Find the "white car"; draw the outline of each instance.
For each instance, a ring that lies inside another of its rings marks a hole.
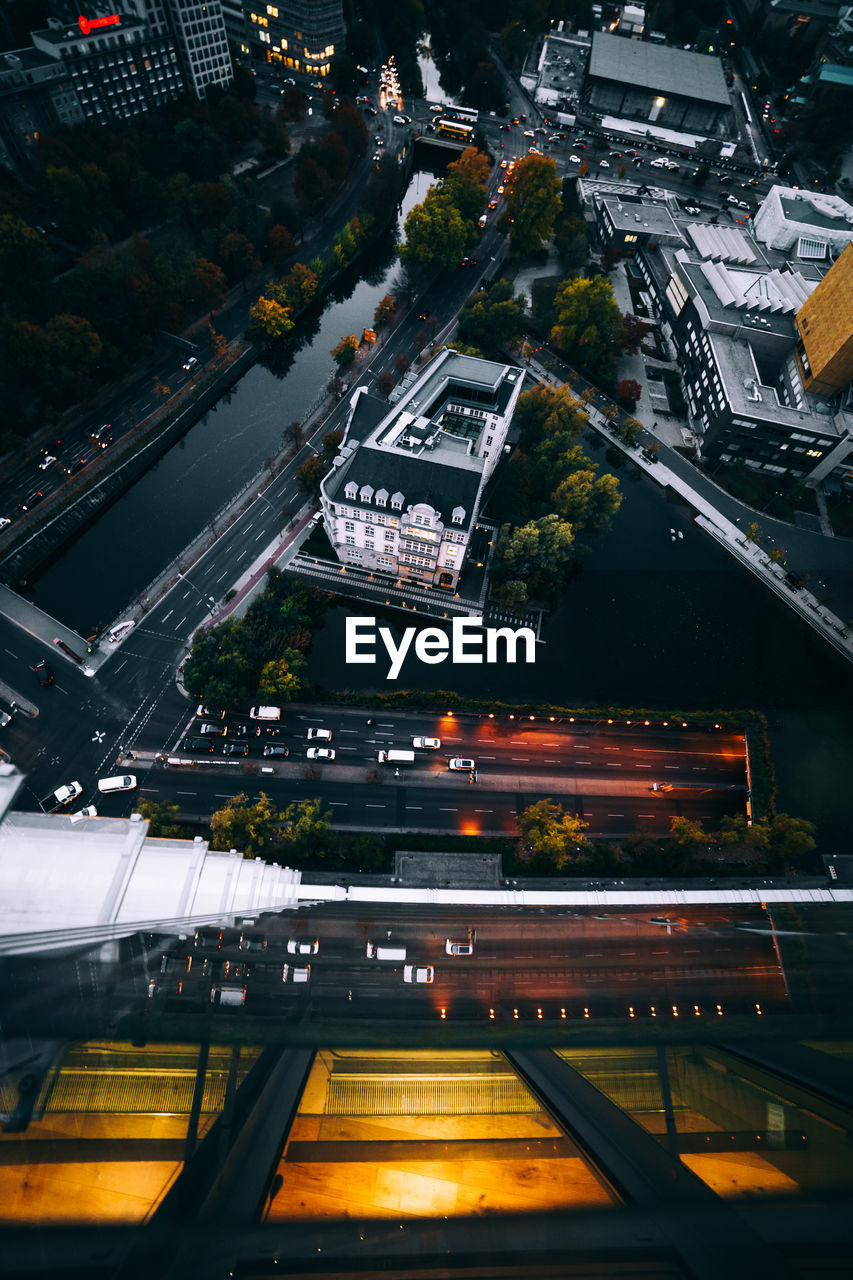
[[[413,737],[412,744],[414,748],[434,750],[439,750],[441,746],[441,741],[439,738],[425,737]]]
[[[310,965],[303,967],[294,967],[284,964],[282,974],[282,981],[287,981],[289,976],[292,982],[297,983],[307,983],[310,979]]]
[[[580,165],[582,162],[581,158],[575,154],[571,154],[569,157],[569,162]]]
[[[98,782],[98,790],[103,793],[108,793],[133,789],[137,788],[137,777],[134,775],[121,775],[112,777],[100,779]]]
[[[334,749],[320,748],[309,748],[306,753],[309,760],[323,760],[334,761],[336,753]]]
[[[404,982],[424,984],[433,983],[434,979],[434,966],[429,966],[419,967],[411,965],[405,965],[403,971]]]
[[[319,949],[319,938],[311,940],[290,939],[287,943],[286,949],[289,954],[304,955],[310,955],[317,954]]]
[[[603,159],[598,162],[599,167],[607,168],[611,167],[609,161]]]
[[[98,816],[97,808],[93,805],[88,805],[71,814],[72,819],[94,818]]]
[[[3,529],[11,524],[11,519],[6,517],[0,517],[0,529]]]
[[[475,762],[473,759],[461,758],[451,758],[448,763],[449,770],[454,771],[473,771],[475,768]]]
[[[38,465],[39,470],[45,471],[56,462],[56,457],[52,455],[46,454]]]
[[[406,118],[400,115],[394,115],[392,118],[394,123],[400,125],[405,125],[407,122]]]
[[[684,207],[686,212],[691,215],[699,215],[701,212],[701,208],[694,205],[688,205]]]
[[[332,732],[324,728],[308,728],[306,736],[308,740],[319,740],[330,741],[332,737]]]
[[[198,359],[194,357],[190,357],[183,363],[182,367],[184,371],[189,372],[198,364]]]
[[[445,950],[446,954],[454,956],[469,956],[473,954],[473,943],[477,935],[472,931],[468,941],[463,942],[454,940],[450,938],[446,938]]]

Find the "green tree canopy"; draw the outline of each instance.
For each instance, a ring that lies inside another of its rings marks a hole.
[[[278,656],[265,664],[262,669],[258,689],[258,696],[264,704],[282,705],[296,698],[302,691],[302,677],[306,662],[304,654],[294,648],[287,648]]]
[[[358,335],[351,334],[343,337],[340,341],[330,352],[339,370],[342,371],[350,367],[354,361],[360,345]]]
[[[489,290],[480,290],[469,298],[460,313],[458,333],[463,343],[482,349],[496,349],[520,335],[525,324],[525,310],[523,298],[513,298],[511,282],[499,281]]]
[[[281,843],[279,824],[285,815],[278,811],[266,794],[262,793],[256,801],[251,802],[247,794],[242,791],[229,799],[222,808],[212,814],[210,824],[212,837],[211,846],[214,850],[226,851],[234,848],[246,858],[260,856],[273,850]]]
[[[294,325],[287,307],[282,305],[274,299],[260,296],[250,308],[250,329],[273,341],[281,338],[291,331]]]
[[[550,869],[561,872],[568,863],[577,861],[586,848],[585,831],[589,824],[584,819],[565,812],[562,806],[548,799],[542,799],[529,806],[516,816],[516,824],[522,844],[518,855],[524,860],[534,858],[543,860]]]
[[[400,258],[406,266],[419,265],[433,269],[448,270],[459,265],[465,249],[467,234],[465,221],[448,193],[434,185],[428,192],[423,202],[413,207],[407,216],[404,226],[405,242],[400,248]]]
[[[552,239],[555,221],[561,210],[561,186],[556,173],[556,165],[551,157],[533,155],[525,157],[516,165],[505,195],[505,207],[498,224],[501,231],[509,231],[512,248],[521,253],[531,253],[539,250],[543,242]]]
[[[471,146],[465,148],[458,160],[450,163],[442,187],[464,219],[472,222],[477,220],[484,210],[491,164],[489,157],[475,147]]]
[[[596,374],[600,379],[611,382],[615,375],[615,360],[622,344],[623,334],[622,315],[615,300],[610,282],[604,275],[590,279],[567,279],[557,292],[555,303],[557,322],[551,332],[552,342],[563,356],[584,371]]]
[[[552,600],[563,588],[568,571],[574,560],[574,535],[572,526],[555,514],[550,514],[514,529],[507,525],[502,526],[497,550],[495,576],[499,584],[511,580],[526,581],[530,595]]]

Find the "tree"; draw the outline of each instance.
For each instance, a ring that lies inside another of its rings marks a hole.
[[[329,470],[329,465],[322,457],[312,456],[299,467],[296,474],[296,482],[300,492],[313,499],[319,498],[320,486],[323,479]]]
[[[149,824],[147,836],[153,838],[190,839],[191,835],[188,827],[178,822],[179,805],[165,802],[157,802],[141,799],[136,802],[135,808]]]
[[[193,271],[193,290],[195,299],[199,307],[204,310],[210,312],[220,307],[224,299],[226,284],[225,274],[219,266],[205,258],[201,257],[196,259]]]
[[[785,565],[787,554],[783,547],[773,547],[768,554],[771,561],[776,564]]]
[[[558,351],[568,360],[605,381],[611,381],[615,372],[615,357],[621,346],[622,330],[622,318],[609,280],[602,276],[591,279],[568,279],[560,286],[555,299],[557,322],[551,332],[551,338]]]
[[[292,255],[295,251],[296,246],[293,237],[287,227],[279,223],[274,223],[269,229],[267,236],[267,258],[275,265],[279,265]]]
[[[751,522],[747,527],[745,531],[745,536],[747,540],[753,543],[758,543],[761,536],[761,532],[759,527],[756,522]]]
[[[619,381],[616,386],[615,391],[615,396],[619,400],[623,407],[632,411],[636,408],[636,403],[639,399],[642,391],[641,385],[634,379],[627,378]]]
[[[373,327],[377,330],[390,323],[396,311],[397,304],[395,298],[390,295],[385,295],[376,306],[373,321]]]
[[[809,821],[782,813],[774,815],[770,823],[769,842],[771,855],[779,860],[786,861],[811,852],[816,848],[815,825]]]
[[[473,222],[479,217],[483,210],[486,197],[491,164],[489,157],[475,147],[471,146],[465,148],[460,157],[449,165],[443,187],[464,220]]]
[[[44,278],[47,268],[47,249],[43,237],[23,220],[7,213],[0,215],[0,281],[5,288],[14,294],[27,291]]]
[[[621,343],[623,351],[630,354],[638,354],[641,346],[651,331],[650,326],[641,318],[631,313],[627,313],[622,316],[622,336]]]
[[[340,451],[340,448],[343,441],[343,432],[339,430],[334,430],[324,434],[322,442],[322,453],[325,460],[330,464]]]
[[[523,844],[518,855],[525,860],[531,857],[544,859],[552,870],[561,871],[569,861],[576,861],[586,845],[585,831],[589,825],[584,819],[565,812],[561,806],[548,799],[544,799],[534,803],[517,815],[516,825]]]
[[[448,193],[434,186],[429,191],[423,202],[413,207],[407,216],[404,225],[405,241],[399,250],[401,261],[406,265],[421,265],[428,268],[446,270],[458,266],[464,253],[467,235],[466,224]]]
[[[673,816],[670,820],[670,834],[673,841],[676,845],[685,847],[700,844],[706,844],[709,839],[700,822],[682,816]]]
[[[411,360],[403,352],[395,358],[395,368],[400,375],[404,375],[408,370],[411,364]]]
[[[282,280],[274,287],[274,295],[277,301],[288,307],[290,311],[299,311],[307,305],[315,296],[318,285],[318,279],[316,273],[309,267],[301,263],[296,263]]]
[[[584,469],[573,471],[558,485],[554,495],[554,504],[558,513],[574,527],[581,527],[594,530],[601,530],[607,527],[613,514],[619,509],[622,501],[618,479],[610,473],[597,477],[597,464],[590,464]]]
[[[322,811],[320,799],[314,799],[290,804],[283,814],[282,840],[290,857],[321,858],[328,852],[332,811]]]
[[[490,291],[480,290],[467,300],[459,317],[459,334],[463,343],[487,349],[498,348],[519,336],[523,331],[525,320],[525,305],[522,297],[513,298],[511,282],[501,281],[493,285]]]
[[[496,589],[494,596],[505,609],[519,613],[525,612],[528,604],[528,597],[527,584],[523,581],[515,579],[509,579]]]
[[[514,529],[505,524],[501,530],[496,557],[496,578],[499,584],[509,580],[526,581],[530,595],[553,599],[563,587],[567,572],[574,560],[574,537],[571,525],[553,513]]]
[[[263,852],[272,850],[282,842],[279,826],[285,815],[277,810],[263,791],[257,801],[251,803],[246,793],[239,793],[228,800],[224,806],[211,815],[211,849],[223,851],[235,849],[246,858],[257,856]]]
[[[220,261],[230,281],[236,283],[259,269],[260,262],[253,245],[244,234],[232,230],[220,240],[217,252]]]
[[[302,689],[302,677],[305,665],[305,656],[297,650],[290,648],[283,650],[280,656],[267,662],[262,668],[257,698],[264,704],[278,705],[286,703],[298,696]]]
[[[377,379],[377,386],[381,393],[387,397],[390,395],[394,388],[395,383],[393,374],[389,371],[384,371]]]
[[[164,403],[171,396],[171,390],[167,385],[163,384],[159,377],[155,377],[153,381],[153,389],[155,396],[160,403]]]
[[[294,449],[299,449],[305,434],[305,430],[302,424],[299,420],[294,420],[284,429],[283,436],[283,441],[292,445]]]
[[[354,361],[360,345],[357,335],[351,334],[342,339],[330,352],[334,359],[339,370],[342,371],[350,367]]]
[[[256,302],[250,307],[250,328],[260,333],[270,340],[275,341],[286,335],[294,326],[288,308],[271,298],[260,296]]]
[[[540,249],[542,242],[552,239],[555,220],[561,211],[561,186],[557,177],[555,161],[549,156],[527,156],[517,164],[513,173],[513,180],[505,195],[505,207],[498,224],[500,230],[509,231],[512,248],[519,253],[531,253]]]
[[[634,447],[639,441],[642,435],[643,429],[643,425],[636,419],[632,417],[624,418],[616,424],[617,435],[627,444]]]

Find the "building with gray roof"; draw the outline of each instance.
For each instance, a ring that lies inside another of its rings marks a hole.
[[[594,32],[586,82],[590,105],[606,114],[643,119],[671,128],[706,133],[725,133],[731,119],[731,102],[720,60],[711,56],[626,38],[604,32]]]
[[[502,454],[510,422],[523,384],[523,369],[462,355],[447,348],[404,387],[391,407],[361,387],[353,395],[341,450],[320,488],[325,530],[341,562],[414,583],[455,591],[481,504],[483,488]]]
[[[853,239],[853,206],[839,196],[780,185],[773,185],[753,219],[754,234],[757,240],[771,248],[784,251],[796,250],[799,256],[822,260],[837,256]]]

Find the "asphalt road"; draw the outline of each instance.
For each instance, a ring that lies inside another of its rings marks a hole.
[[[151,936],[143,952],[127,942],[119,962],[66,957],[19,957],[4,963],[11,1026],[56,1009],[73,1017],[75,1006],[109,1016],[133,1010],[196,1013],[209,1010],[212,986],[246,988],[245,1012],[293,1020],[326,1016],[391,1019],[434,1017],[475,1021],[619,1019],[713,1019],[718,1026],[728,1016],[762,1016],[790,1009],[785,979],[768,915],[757,908],[685,908],[660,912],[650,905],[605,913],[588,909],[546,913],[530,909],[374,908],[326,905],[266,918],[242,929],[206,929],[178,944]],[[367,957],[367,941],[406,949],[405,960],[384,961]],[[434,983],[417,985],[404,982],[403,963],[434,968]],[[447,939],[465,943],[473,938],[472,956],[447,955]],[[306,956],[287,953],[290,938],[319,950]],[[308,982],[293,982],[293,969],[311,966]],[[259,949],[241,949],[241,933]]]

